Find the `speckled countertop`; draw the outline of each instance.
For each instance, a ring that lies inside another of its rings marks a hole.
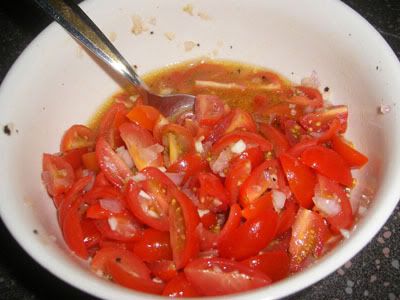
[[[400,206],[398,206],[383,228],[361,252],[334,273],[316,284],[288,298],[289,299],[387,299],[391,300],[400,299]],[[53,276],[30,258],[14,240],[0,220],[0,299],[95,299],[77,290]],[[18,1],[0,1],[0,83],[12,64],[27,45],[50,21],[40,10],[35,7],[32,0],[20,0]],[[398,57],[400,57],[400,0],[345,0],[344,2],[352,7],[369,21],[383,36],[391,46]]]

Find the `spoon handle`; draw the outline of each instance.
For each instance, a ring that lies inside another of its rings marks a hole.
[[[102,32],[77,4],[69,0],[34,0],[39,6],[65,29],[77,40],[94,54],[126,78],[137,87],[145,87],[145,85],[130,65]]]

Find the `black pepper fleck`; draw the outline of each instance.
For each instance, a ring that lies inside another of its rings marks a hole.
[[[241,73],[241,69],[240,68],[236,71],[240,74]]]
[[[132,66],[136,69],[139,67],[136,65]]]
[[[329,90],[329,87],[325,87],[324,90],[326,92],[330,91]]]
[[[291,75],[294,75],[294,72],[291,72]]]
[[[154,31],[150,31],[150,34],[153,35],[154,33]]]
[[[15,130],[18,135],[19,131],[19,130],[17,129]]]
[[[352,35],[353,34],[349,33],[348,36],[351,37]]]
[[[3,130],[4,134],[5,134],[9,136],[11,135],[11,131],[8,125],[5,125],[3,128]]]
[[[376,66],[376,70],[380,69],[379,68],[379,66]]]
[[[200,47],[200,43],[197,43],[197,47]]]
[[[34,229],[33,232],[34,234],[38,234],[38,230]]]
[[[231,49],[234,47],[231,45],[230,48]]]

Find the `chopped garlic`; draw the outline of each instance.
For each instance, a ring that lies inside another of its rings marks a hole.
[[[191,51],[196,45],[196,43],[192,41],[185,41],[184,44],[184,48],[186,52]]]
[[[204,140],[204,136],[202,136],[198,138],[195,142],[195,148],[196,152],[201,153],[205,152],[204,151],[204,148],[202,142]]]
[[[161,166],[162,167],[158,167],[158,168],[160,171],[165,173],[167,170],[165,167]]]
[[[198,12],[197,14],[201,19],[206,20],[211,20],[211,18],[207,13],[203,12]]]
[[[340,229],[340,232],[344,238],[349,239],[350,237],[350,233],[349,231],[344,229]]]
[[[201,218],[202,217],[210,212],[208,209],[202,210],[204,209],[198,209],[198,214]]]
[[[182,9],[182,10],[192,16],[193,16],[193,6],[192,4],[189,4],[185,5]]]
[[[114,231],[117,229],[118,223],[117,219],[115,217],[112,217],[108,218],[108,223],[110,227],[111,230]]]
[[[231,151],[236,154],[239,154],[246,150],[246,145],[243,140],[240,139],[240,140],[235,143],[235,144],[231,146]]]
[[[137,15],[133,15],[132,18],[132,27],[131,31],[136,35],[138,35],[145,31],[149,30],[145,27],[141,17]]]
[[[171,32],[165,32],[164,35],[168,40],[173,41],[171,40],[175,39],[175,33]]]
[[[151,200],[152,199],[151,196],[142,190],[140,190],[139,195],[140,196],[145,199],[147,200]]]
[[[286,200],[286,195],[282,192],[274,189],[273,191],[272,189],[272,197],[274,209],[278,212],[284,207]]]

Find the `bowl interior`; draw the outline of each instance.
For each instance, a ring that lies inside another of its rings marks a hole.
[[[185,3],[177,0],[163,1],[146,1],[116,0],[112,2],[105,0],[90,0],[83,3],[83,7],[104,32],[114,40],[114,44],[131,63],[137,65],[140,74],[169,64],[203,56],[237,60],[270,68],[296,82],[316,71],[323,87],[329,86],[329,99],[334,103],[348,104],[350,113],[348,136],[362,152],[368,155],[370,162],[357,176],[359,184],[352,196],[354,210],[371,200],[371,208],[358,224],[351,237],[313,267],[274,286],[245,294],[245,298],[273,298],[285,296],[307,286],[327,275],[349,259],[367,243],[384,223],[397,202],[400,190],[394,185],[399,179],[399,130],[398,105],[400,90],[400,70],[398,61],[386,43],[367,22],[339,1],[327,0],[322,1],[304,0],[298,1],[295,10],[291,0],[269,1],[254,1],[204,0],[193,5],[193,16],[182,10]],[[148,296],[116,286],[93,276],[67,250],[58,227],[55,208],[41,184],[41,157],[43,152],[57,152],[62,134],[72,124],[85,123],[108,97],[119,89],[117,81],[57,25],[52,24],[38,37],[21,56],[4,81],[0,90],[0,124],[13,126],[11,136],[0,134],[0,145],[2,152],[0,159],[0,213],[7,226],[19,243],[41,264],[62,279],[97,296],[110,299],[127,299],[135,295]],[[131,33],[133,15],[140,16],[147,30],[138,35]],[[200,46],[185,52],[184,41],[200,42]],[[378,111],[382,104],[390,106],[391,112],[382,115]],[[170,41],[164,33],[174,33],[175,37]],[[35,228],[39,234],[32,234]]]

